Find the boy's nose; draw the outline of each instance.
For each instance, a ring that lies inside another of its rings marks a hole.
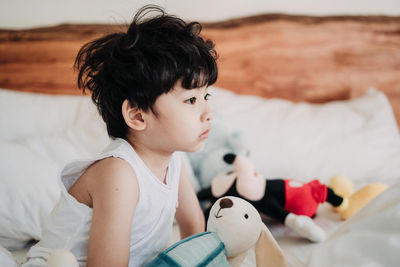
[[[210,121],[212,119],[213,115],[213,114],[208,106],[206,110],[201,116],[201,121],[203,122]]]

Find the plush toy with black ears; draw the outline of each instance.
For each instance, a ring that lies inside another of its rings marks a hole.
[[[197,193],[200,201],[209,200],[213,202],[217,199],[226,195],[235,196],[240,197],[250,202],[259,212],[276,219],[288,227],[301,236],[313,242],[320,242],[324,240],[326,236],[325,232],[312,220],[320,203],[328,202],[339,210],[348,205],[348,199],[336,194],[332,189],[316,180],[304,184],[296,181],[281,179],[276,179],[266,180],[256,171],[251,161],[246,157],[229,153],[224,156],[224,161],[233,165],[233,171],[221,173],[214,178],[211,183],[211,187],[206,188]],[[349,187],[345,185],[347,180],[342,180],[341,187],[344,190]],[[206,210],[204,215],[208,216],[208,210]]]

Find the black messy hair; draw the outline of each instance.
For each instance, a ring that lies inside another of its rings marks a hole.
[[[177,82],[181,82],[182,87],[186,89],[192,89],[211,85],[216,82],[218,74],[216,60],[218,56],[214,48],[214,43],[199,36],[202,28],[198,22],[185,23],[182,19],[167,14],[160,7],[149,5],[140,9],[135,16],[127,31],[107,35],[86,44],[79,51],[74,64],[75,69],[79,71],[78,76],[78,86],[84,93],[87,88],[92,94],[92,98],[107,126],[109,136],[114,137],[126,138],[128,128],[123,118],[121,110],[123,101],[127,98],[131,106],[136,107],[144,111],[154,111],[152,107],[157,98],[164,93],[168,93]],[[155,16],[148,18],[148,14],[155,12]]]

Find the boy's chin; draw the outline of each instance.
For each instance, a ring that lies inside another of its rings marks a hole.
[[[200,142],[197,144],[189,148],[184,150],[186,152],[197,152],[203,149],[205,145],[206,141],[205,143],[205,139],[204,141]]]

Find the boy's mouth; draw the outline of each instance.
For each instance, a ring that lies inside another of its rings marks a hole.
[[[208,138],[208,133],[209,135],[210,128],[208,129],[202,133],[199,137],[203,139],[204,137],[204,139]]]

